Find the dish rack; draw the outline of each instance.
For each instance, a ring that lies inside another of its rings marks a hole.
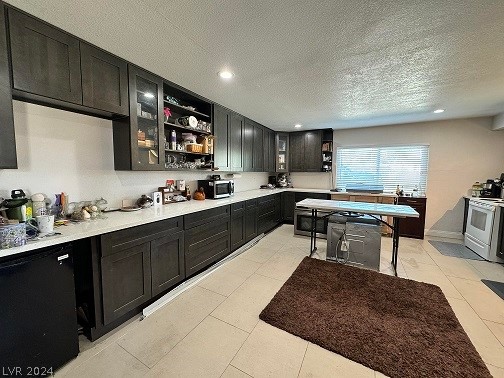
[[[203,149],[203,145],[202,144],[192,143],[186,145],[186,150],[187,152],[198,153],[202,153]]]

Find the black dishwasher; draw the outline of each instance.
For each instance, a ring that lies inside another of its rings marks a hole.
[[[59,367],[76,356],[79,352],[72,254],[72,247],[68,244],[40,250],[25,256],[0,263],[0,366],[3,374],[18,376],[50,375]]]

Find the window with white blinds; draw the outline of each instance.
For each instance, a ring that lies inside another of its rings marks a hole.
[[[407,146],[385,146],[363,147],[338,147],[336,153],[336,188],[346,189],[348,184],[375,184],[384,185],[384,192],[395,192],[398,184],[407,193],[412,191],[417,186],[419,193],[426,193],[429,153],[429,145],[409,145]]]

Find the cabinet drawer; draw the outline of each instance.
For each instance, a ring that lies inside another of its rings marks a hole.
[[[244,200],[243,202],[236,203],[231,205],[231,216],[232,218],[236,217],[240,217],[244,215],[243,214],[246,208],[246,204]]]
[[[331,194],[331,198],[332,200],[343,201],[350,201],[350,195],[346,194]]]
[[[216,221],[204,224],[193,228],[185,232],[185,256],[186,276],[191,275],[208,266],[222,257],[230,253],[230,219]]]
[[[267,203],[271,202],[275,200],[275,194],[271,194],[273,195],[269,195],[261,197],[258,198],[257,201],[258,206],[260,206],[266,203]]]
[[[353,201],[357,202],[376,203],[378,202],[379,197],[375,196],[354,196],[354,197]]]
[[[295,195],[295,202],[299,202],[303,200],[308,198],[315,199],[321,199],[326,200],[330,199],[330,194],[320,193],[297,192],[296,192]]]
[[[399,197],[398,200],[398,204],[404,205],[408,205],[413,207],[413,205],[420,206],[425,206],[426,204],[426,198],[419,198],[403,197]]]
[[[144,243],[153,239],[174,233],[183,229],[183,217],[177,217],[161,221],[125,229],[102,235],[101,238],[101,250],[102,256],[111,255],[125,248]]]
[[[247,209],[252,208],[253,208],[257,207],[257,203],[258,203],[257,199],[250,199],[252,200],[247,200],[246,203],[246,207]]]
[[[228,217],[229,217],[230,213],[230,207],[228,204],[227,206],[223,206],[190,214],[184,216],[184,227],[186,230],[203,224]]]

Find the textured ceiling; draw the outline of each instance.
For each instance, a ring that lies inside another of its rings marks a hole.
[[[295,123],[301,123],[306,128],[346,128],[496,114],[504,111],[504,0],[381,0],[261,1],[229,0],[200,1],[190,0],[7,0],[11,4],[206,97],[276,130],[292,130]],[[223,82],[216,73],[227,67],[237,74],[231,82]],[[436,108],[447,108],[444,114],[431,114]]]

